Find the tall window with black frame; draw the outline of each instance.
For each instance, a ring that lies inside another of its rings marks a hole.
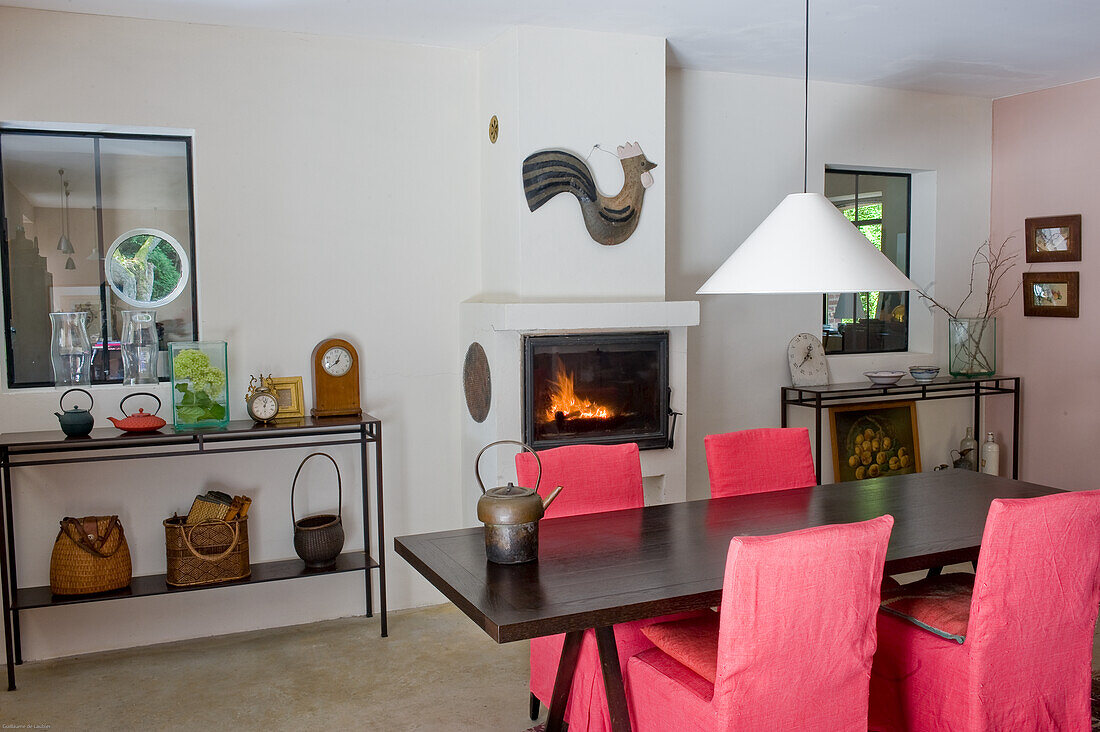
[[[825,176],[825,196],[885,255],[905,274],[909,275],[911,182],[910,174],[827,169]],[[828,354],[904,351],[908,349],[908,320],[909,296],[907,292],[862,292],[858,293],[826,293],[823,302],[823,343]]]

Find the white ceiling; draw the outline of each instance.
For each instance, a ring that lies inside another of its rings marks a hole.
[[[510,26],[522,24],[617,32],[668,38],[670,65],[687,68],[794,77],[802,76],[803,1],[799,0],[521,0],[0,0],[2,4],[41,9],[370,38],[476,50]],[[811,75],[813,79],[997,98],[1100,76],[1100,3],[1095,0],[813,0],[811,7]]]

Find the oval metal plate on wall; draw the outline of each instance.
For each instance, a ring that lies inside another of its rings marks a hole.
[[[489,127],[488,131],[489,141],[494,144],[497,142],[499,130],[499,124],[497,116],[493,115],[489,123]]]
[[[478,424],[484,422],[488,415],[491,404],[491,381],[490,370],[486,354],[480,343],[474,341],[469,347],[466,353],[463,369],[463,383],[466,402],[470,415]]]

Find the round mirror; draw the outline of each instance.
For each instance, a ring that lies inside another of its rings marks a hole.
[[[162,231],[149,228],[140,228],[125,232],[114,241],[108,249],[105,258],[106,280],[116,296],[128,304],[140,308],[155,309],[170,303],[178,297],[187,284],[189,276],[189,261],[184,249],[174,237]]]

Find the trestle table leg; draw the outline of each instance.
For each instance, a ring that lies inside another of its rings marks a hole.
[[[545,728],[546,732],[560,732],[563,728],[564,715],[571,688],[584,634],[583,630],[568,632],[565,637],[559,662]]]

